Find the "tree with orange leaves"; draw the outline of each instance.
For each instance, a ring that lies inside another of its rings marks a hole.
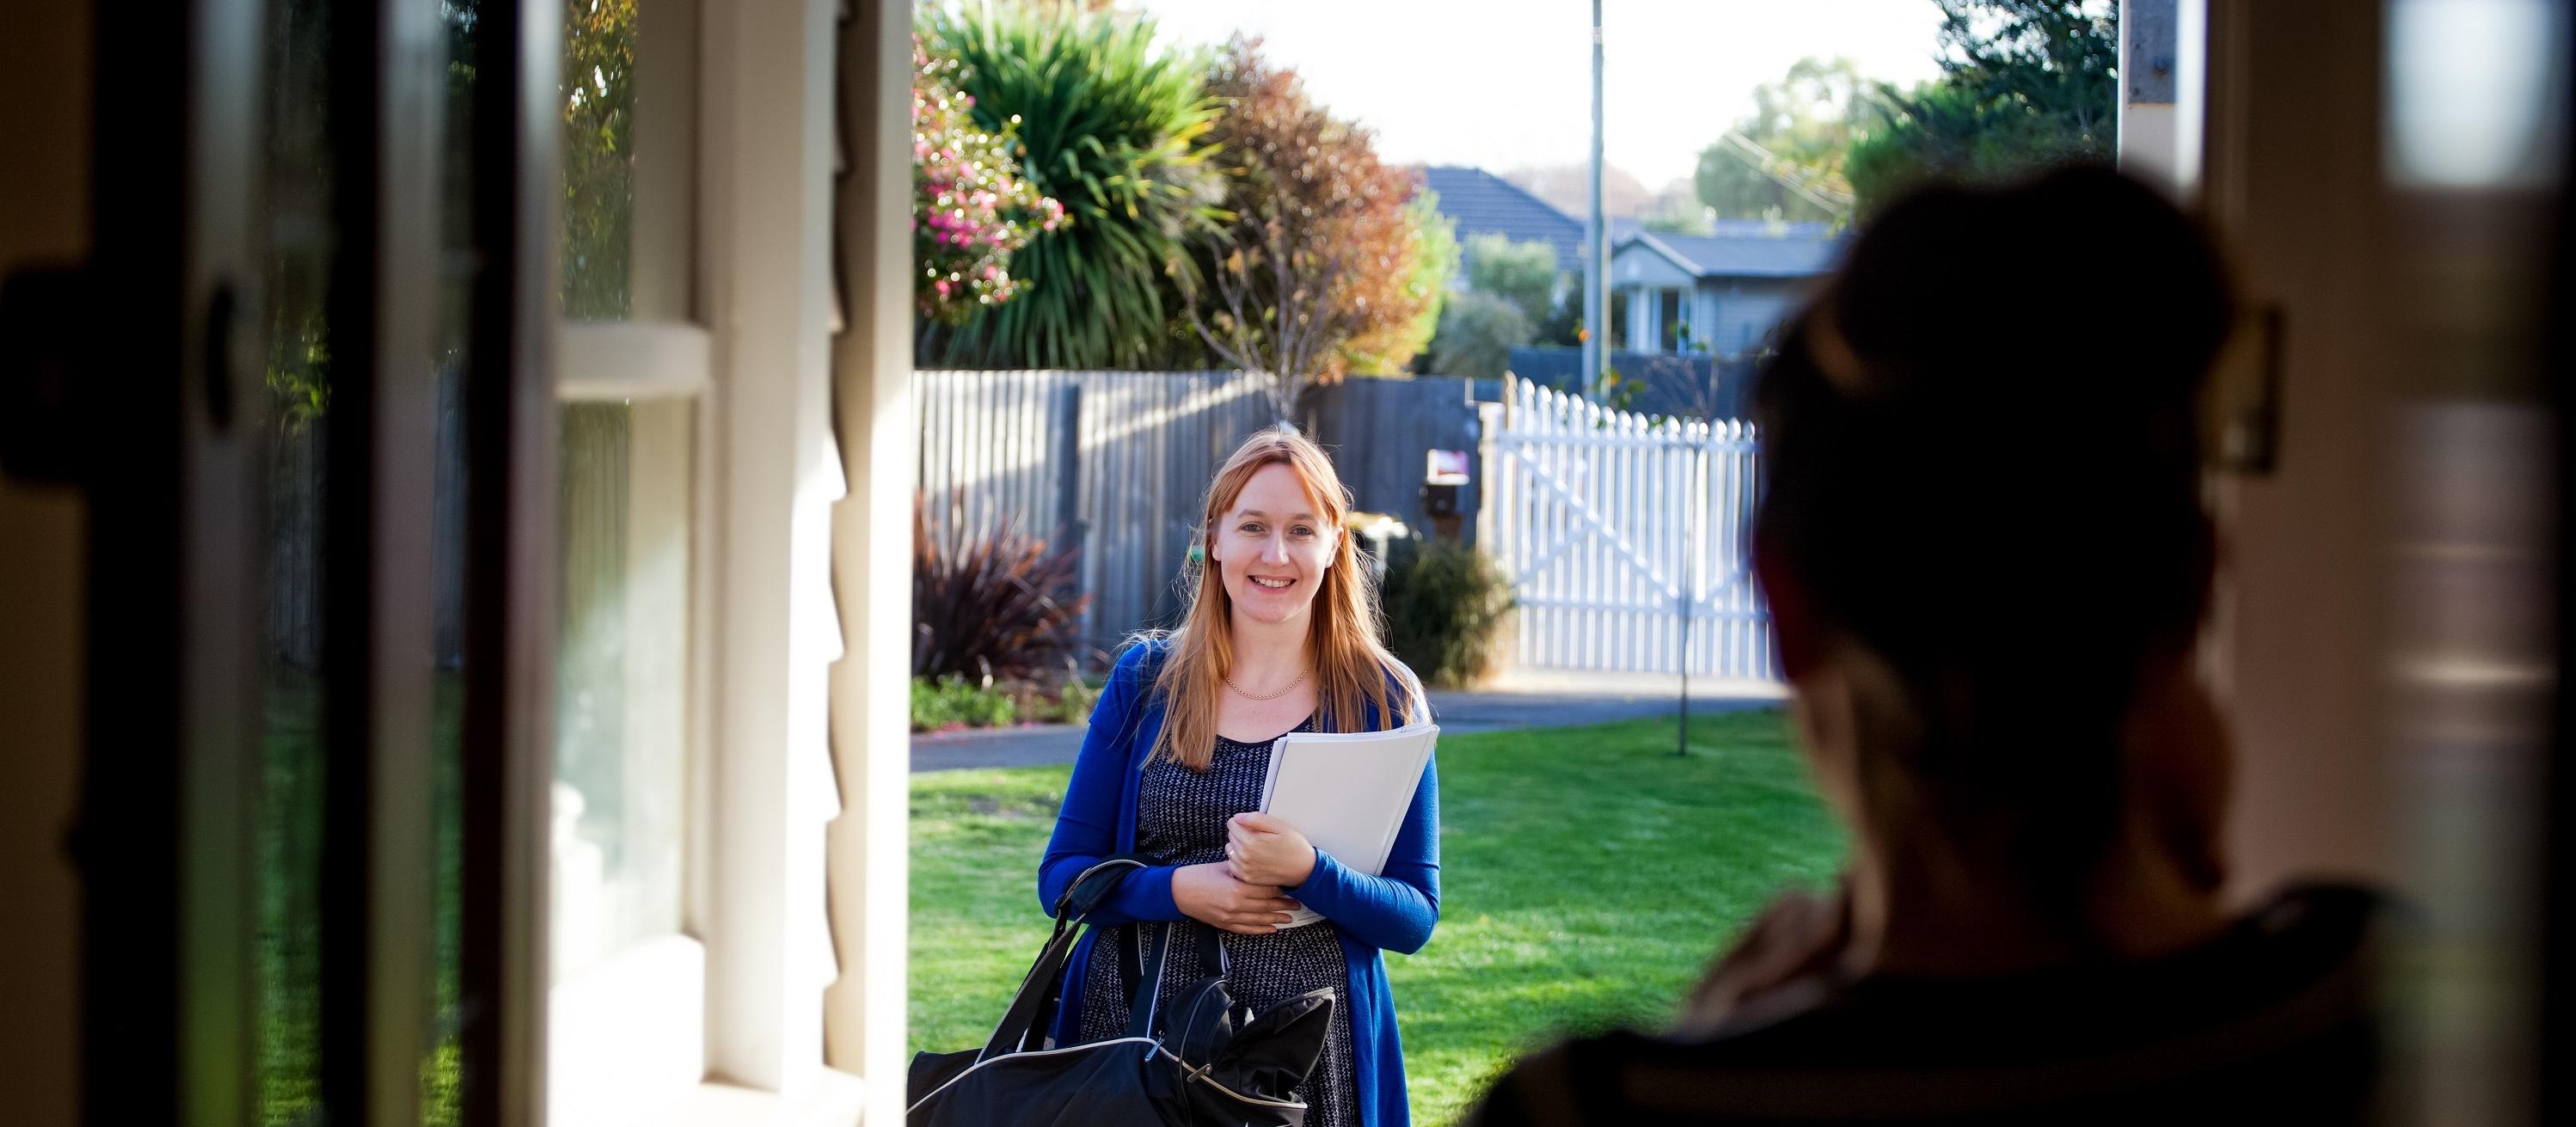
[[[1358,364],[1387,373],[1399,372],[1424,343],[1425,311],[1438,301],[1446,282],[1417,268],[1429,251],[1420,216],[1407,206],[1419,187],[1415,173],[1380,161],[1368,130],[1333,117],[1309,99],[1294,69],[1270,65],[1260,54],[1258,41],[1238,37],[1216,56],[1207,79],[1207,93],[1223,107],[1212,134],[1227,190],[1225,238],[1203,245],[1199,284],[1188,291],[1185,317],[1221,361],[1270,376],[1272,401],[1281,418],[1293,418],[1308,387],[1338,381]]]

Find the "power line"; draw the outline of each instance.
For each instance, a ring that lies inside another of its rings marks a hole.
[[[1848,216],[1856,202],[1854,195],[1818,183],[1821,178],[1808,174],[1800,165],[1779,157],[1737,131],[1729,130],[1719,138],[1720,147],[1782,186],[1821,208],[1837,219]]]

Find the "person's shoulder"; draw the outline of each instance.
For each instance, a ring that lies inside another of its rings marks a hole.
[[[1524,1057],[1500,1075],[1460,1122],[1460,1127],[1577,1127],[1585,1123],[1583,1094],[1577,1091],[1571,1058],[1595,1039],[1561,1042]]]
[[[1427,719],[1431,717],[1431,706],[1427,692],[1418,676],[1399,658],[1389,653],[1383,659],[1382,669],[1389,708],[1399,718],[1421,717]]]
[[[1785,1098],[1821,1118],[1871,1119],[1905,1114],[1904,1091],[1953,1090],[1991,1121],[2095,1121],[2103,1110],[2208,1106],[2252,1076],[2263,1077],[2262,1107],[2308,1108],[2313,1121],[2357,1121],[2351,1109],[2368,1104],[2376,1038],[2367,1004],[2372,952],[2387,932],[2411,928],[2406,904],[2375,888],[2348,884],[2302,884],[2284,888],[2243,915],[2229,933],[2189,952],[2146,962],[1976,981],[1938,982],[1875,979],[1837,986],[1829,976],[1794,973],[1755,997],[1664,1033],[1617,1031],[1567,1040],[1521,1061],[1496,1081],[1467,1123],[1482,1127],[1566,1127],[1624,1122],[1639,1082],[1658,1085],[1673,1117],[1703,1123],[1765,1121]],[[2043,1099],[1980,1078],[2047,1074],[2059,1092]],[[1802,966],[1803,940],[1782,946],[1782,969]],[[1814,1077],[1830,1071],[1854,1082],[1819,1089]],[[1798,923],[1805,913],[1767,913],[1770,924]]]
[[[1111,678],[1134,681],[1150,677],[1157,673],[1173,647],[1172,639],[1164,636],[1146,635],[1134,639],[1116,658],[1112,670]]]
[[[2333,881],[2302,881],[2282,886],[2246,916],[2248,921],[2267,932],[2280,933],[2303,928],[2345,934],[2358,934],[2403,913],[2402,908],[2385,890],[2368,884]]]
[[[1115,661],[1115,668],[1124,671],[1136,670],[1149,660],[1158,659],[1169,651],[1170,644],[1167,638],[1147,636],[1132,640],[1119,654]]]
[[[1695,1104],[1705,1048],[1630,1029],[1614,1029],[1562,1040],[1526,1056],[1502,1073],[1478,1101],[1460,1127],[1607,1127],[1629,1121],[1638,1111],[1631,1094],[1632,1070],[1641,1066],[1655,1068],[1663,1078],[1680,1078],[1688,1091],[1676,1095],[1683,1105]],[[1733,1122],[1719,1106],[1687,1109],[1710,1112],[1705,1122]],[[1726,1075],[1719,1071],[1704,1073],[1722,1086]]]
[[[2222,942],[2245,972],[2292,983],[2372,963],[2391,939],[2415,931],[2420,924],[2411,909],[2383,889],[2356,883],[2306,882],[2286,885],[2242,915],[2228,940]]]

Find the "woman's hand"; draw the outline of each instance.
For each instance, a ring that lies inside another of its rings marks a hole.
[[[1298,907],[1295,901],[1281,896],[1279,886],[1242,882],[1229,874],[1227,864],[1211,863],[1178,867],[1173,874],[1172,889],[1175,902],[1184,915],[1223,930],[1250,935],[1266,934],[1278,930],[1278,925],[1294,918],[1289,914]]]
[[[1311,875],[1317,861],[1315,846],[1291,824],[1261,813],[1242,813],[1229,819],[1228,870],[1235,879],[1253,884],[1287,887],[1303,884]]]

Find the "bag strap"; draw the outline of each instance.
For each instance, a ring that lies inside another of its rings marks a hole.
[[[1146,868],[1144,860],[1130,854],[1105,858],[1082,872],[1056,904],[1054,929],[977,1061],[1036,1047],[1042,1043],[1060,1002],[1063,966],[1078,937],[1077,927],[1133,873]]]
[[[1200,965],[1202,977],[1210,976],[1223,977],[1230,972],[1229,960],[1223,948],[1219,931],[1211,926],[1202,926],[1198,932],[1197,955]]]
[[[1116,891],[1128,874],[1147,867],[1146,858],[1131,854],[1120,854],[1106,857],[1083,871],[1058,899],[1052,912],[1059,931],[1080,922]]]
[[[1154,945],[1146,957],[1141,973],[1130,996],[1130,1018],[1126,1037],[1153,1037],[1152,1024],[1159,1002],[1160,990],[1175,931],[1182,926],[1181,920],[1166,924],[1161,943]],[[1195,954],[1200,965],[1201,977],[1224,977],[1229,968],[1218,930],[1203,923],[1195,929]]]
[[[1173,934],[1180,924],[1173,922],[1163,928],[1160,942],[1151,944],[1142,961],[1129,996],[1129,1021],[1125,1036],[1130,1037],[1152,1037],[1152,1020],[1159,1005],[1160,991]],[[1140,938],[1144,929],[1140,926],[1134,929]]]

